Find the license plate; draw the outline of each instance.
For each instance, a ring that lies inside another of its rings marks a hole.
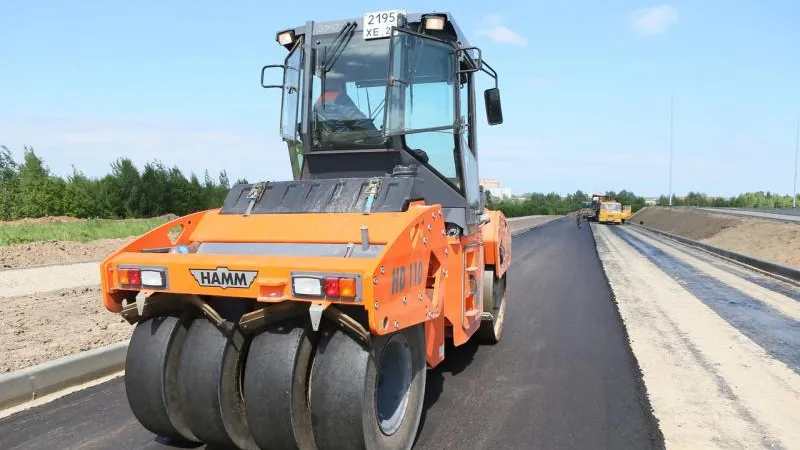
[[[405,10],[387,10],[378,12],[366,13],[363,17],[363,39],[377,39],[390,37],[392,27],[400,25],[400,18],[405,15]]]

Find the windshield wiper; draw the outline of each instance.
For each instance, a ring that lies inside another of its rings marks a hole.
[[[352,38],[357,25],[355,21],[351,22],[347,22],[340,31],[332,43],[330,44],[333,48],[330,60],[323,56],[324,73],[329,72]],[[328,45],[325,48],[325,53],[327,54]]]

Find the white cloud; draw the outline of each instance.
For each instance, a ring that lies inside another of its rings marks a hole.
[[[220,171],[226,170],[230,179],[246,178],[250,181],[272,179],[291,179],[288,155],[282,142],[277,137],[278,129],[260,131],[222,128],[198,123],[183,123],[157,119],[53,117],[2,117],[0,121],[1,145],[7,145],[18,162],[22,160],[23,145],[31,145],[52,172],[64,176],[72,173],[71,165],[91,177],[100,177],[110,172],[110,163],[120,157],[128,157],[141,170],[146,162],[159,160],[169,167],[178,166],[187,177],[191,171],[201,178],[206,168],[214,179]]]
[[[663,4],[658,6],[636,10],[630,14],[630,19],[633,27],[637,32],[647,35],[653,35],[663,33],[669,26],[677,21],[679,16],[677,8],[667,4]]]
[[[502,17],[498,14],[492,14],[484,18],[483,23],[486,28],[480,29],[478,32],[479,35],[483,35],[488,37],[497,43],[506,43],[514,45],[527,45],[528,41],[525,37],[507,27],[502,24]]]

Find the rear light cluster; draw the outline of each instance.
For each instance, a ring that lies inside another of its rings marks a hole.
[[[307,297],[311,297],[335,299],[357,299],[358,295],[357,282],[357,277],[298,275],[292,277],[292,286],[294,295]]]
[[[160,288],[162,289],[166,287],[166,273],[165,269],[156,269],[132,267],[134,268],[118,268],[118,274],[120,287],[125,288]]]

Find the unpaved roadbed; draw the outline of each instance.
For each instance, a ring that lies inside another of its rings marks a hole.
[[[56,358],[122,341],[130,337],[133,328],[119,316],[108,311],[102,305],[99,287],[87,286],[18,297],[0,299],[0,369],[0,373],[16,370],[48,361]]]
[[[665,241],[628,227],[593,226],[598,251],[628,333],[632,348],[642,372],[648,394],[668,449],[733,448],[798,448],[800,444],[800,368],[797,345],[800,340],[800,330],[795,326],[800,313],[797,305],[800,289],[744,272],[742,268]]]
[[[42,265],[75,263],[79,262],[100,261],[124,245],[132,241],[135,237],[118,239],[105,239],[83,243],[71,241],[49,241],[21,244],[16,244],[8,246],[0,246],[0,269],[11,269]]]
[[[761,259],[800,268],[800,224],[779,222],[771,220],[750,218],[689,209],[652,207],[638,212],[630,219],[634,224],[643,221],[644,225],[731,251]]]

